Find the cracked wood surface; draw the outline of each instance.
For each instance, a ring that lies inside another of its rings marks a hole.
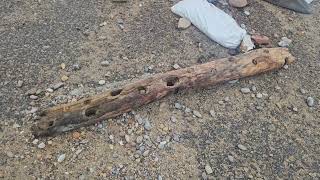
[[[210,62],[164,73],[156,74],[141,80],[139,80],[123,86],[120,88],[107,91],[101,94],[80,100],[72,103],[60,105],[41,112],[40,118],[31,129],[35,136],[45,136],[54,135],[93,124],[100,121],[112,118],[162,98],[169,94],[185,89],[205,87],[226,81],[228,81],[250,76],[281,68],[283,65],[288,64],[294,61],[294,57],[289,52],[287,48],[263,48],[236,56],[213,60]]]

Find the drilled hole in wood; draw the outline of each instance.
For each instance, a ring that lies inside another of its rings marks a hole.
[[[96,108],[90,108],[85,111],[85,115],[88,117],[96,115],[97,111]]]
[[[257,60],[255,59],[253,59],[252,62],[254,65],[257,65]]]
[[[177,77],[169,77],[166,79],[167,85],[168,86],[174,86],[179,80],[179,78]]]
[[[53,126],[54,122],[55,121],[50,121],[48,124],[49,127]]]
[[[146,88],[142,86],[140,86],[137,88],[140,94],[145,94],[146,92]]]
[[[47,111],[42,111],[40,114],[41,118],[42,117],[47,115]]]
[[[92,101],[89,99],[85,100],[84,103],[85,105],[90,103]]]
[[[122,91],[122,89],[117,89],[119,90],[115,90],[111,91],[111,96],[115,96],[119,95]]]
[[[287,65],[289,62],[289,57],[286,57],[285,60],[285,64],[283,65]]]

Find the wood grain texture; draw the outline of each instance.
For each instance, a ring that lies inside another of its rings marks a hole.
[[[218,83],[255,75],[261,73],[280,68],[284,65],[293,62],[294,58],[286,48],[270,48],[268,49],[258,49],[242,55],[219,59],[203,64],[193,66],[186,68],[153,75],[147,78],[125,85],[118,89],[110,90],[99,95],[94,96],[72,103],[60,105],[49,109],[43,112],[40,119],[32,128],[34,136],[45,136],[57,134],[93,124],[100,121],[115,117],[144,105],[162,98],[171,93],[185,89],[207,87]]]

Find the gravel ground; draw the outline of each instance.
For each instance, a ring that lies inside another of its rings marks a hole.
[[[115,3],[99,0],[37,0],[11,0],[0,2],[0,179],[180,179],[320,179],[320,104],[320,1],[313,2],[313,15],[304,15],[276,7],[260,0],[250,0],[248,6],[242,9],[218,5],[235,18],[239,24],[244,24],[249,32],[257,32],[271,38],[271,46],[276,47],[282,36],[293,40],[288,49],[297,59],[296,63],[277,71],[216,86],[205,89],[180,92],[114,119],[110,119],[89,127],[54,137],[36,139],[31,135],[30,129],[40,110],[59,104],[74,101],[150,74],[172,70],[174,64],[184,67],[209,61],[215,58],[230,56],[227,50],[209,39],[193,26],[185,30],[178,30],[177,25],[179,18],[169,11],[174,1],[131,1],[124,3]],[[244,11],[250,12],[249,16],[245,15]]]

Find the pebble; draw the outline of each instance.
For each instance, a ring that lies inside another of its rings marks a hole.
[[[306,90],[301,88],[300,89],[301,94],[306,94]]]
[[[247,29],[246,25],[242,23],[241,25],[240,23],[240,26],[241,28],[246,30]]]
[[[42,93],[43,91],[40,89],[39,88],[36,92],[36,95],[38,95]]]
[[[284,65],[283,68],[284,69],[288,69],[290,67],[288,65]]]
[[[210,110],[209,112],[212,117],[215,117],[216,114],[214,110]]]
[[[313,107],[315,105],[315,101],[313,97],[307,97],[307,104],[309,107]]]
[[[191,111],[191,109],[186,107],[185,110],[186,113],[190,113]]]
[[[62,155],[59,155],[57,159],[59,163],[63,162],[65,159],[66,155],[64,154],[60,154]]]
[[[42,141],[38,146],[39,149],[44,149],[45,147],[45,145]]]
[[[46,91],[50,93],[52,93],[54,90],[51,88],[47,88]]]
[[[229,0],[229,4],[233,7],[240,8],[244,7],[248,4],[247,0]]]
[[[142,155],[145,157],[147,157],[149,154],[150,150],[145,150],[147,151],[144,151]]]
[[[240,46],[240,50],[243,52],[247,52],[255,48],[255,46],[251,39],[251,36],[247,34],[248,35],[245,35],[242,41]]]
[[[82,67],[78,64],[73,64],[72,66],[72,70],[75,71],[82,69],[80,68]]]
[[[140,125],[143,124],[145,122],[144,119],[137,115],[136,117],[135,115],[135,118],[139,125],[140,123]]]
[[[294,112],[298,112],[298,108],[297,107],[293,107],[292,109]]]
[[[65,83],[60,82],[52,86],[53,91],[54,90],[57,90],[65,85],[63,84]]]
[[[30,95],[30,99],[35,100],[39,99],[38,98],[38,96],[34,95]]]
[[[18,80],[17,85],[17,87],[21,88],[23,85],[23,81],[22,80]]]
[[[213,172],[213,171],[210,165],[207,164],[205,167],[205,170],[207,174],[212,174]]]
[[[247,149],[247,147],[241,144],[238,144],[238,148],[241,150],[242,150],[246,151]]]
[[[207,180],[208,178],[206,173],[204,171],[201,176],[203,180]]]
[[[63,71],[66,67],[65,63],[61,63],[60,66],[62,70],[63,68]]]
[[[148,119],[145,120],[144,128],[149,131],[150,129],[151,131],[151,125]]]
[[[163,149],[167,142],[165,141],[163,141],[159,143],[158,147],[159,149]]]
[[[250,12],[248,11],[244,11],[244,14],[248,16],[250,15]]]
[[[264,110],[263,109],[263,107],[261,106],[256,106],[256,109],[260,111]]]
[[[97,83],[100,85],[103,85],[107,82],[105,80],[101,80]]]
[[[177,122],[177,119],[173,116],[171,116],[170,119],[173,123]]]
[[[130,141],[130,136],[129,135],[125,135],[125,139],[128,144]]]
[[[109,139],[113,141],[114,140],[114,136],[113,135],[109,135]]]
[[[28,95],[32,95],[36,94],[37,89],[35,88],[31,88],[33,89],[30,89],[24,94]]]
[[[80,139],[81,134],[78,132],[73,132],[72,136],[74,140],[75,139]]]
[[[174,64],[173,67],[175,70],[182,68],[177,64]]]
[[[8,151],[7,153],[6,151],[6,155],[10,158],[14,157],[14,154],[10,151]]]
[[[292,42],[292,40],[286,37],[282,37],[280,42],[277,44],[281,47],[288,47]]]
[[[240,91],[245,94],[250,93],[252,91],[248,88],[241,88],[241,90]]]
[[[180,18],[178,24],[178,28],[181,29],[186,29],[191,26],[191,22],[188,20],[184,18]]]
[[[136,143],[139,144],[141,144],[143,140],[143,136],[138,136],[136,139]]]
[[[264,96],[260,93],[257,93],[256,97],[259,99],[260,99]]]
[[[270,40],[267,36],[261,35],[252,35],[251,38],[255,43],[255,44],[260,45],[266,45],[270,44]]]
[[[228,159],[230,162],[234,162],[235,160],[233,156],[229,155],[228,154]]]
[[[99,64],[102,66],[107,66],[111,63],[108,61],[103,61]]]
[[[117,22],[118,25],[121,30],[125,29],[124,28],[124,23],[123,19],[118,19]]]
[[[72,96],[79,96],[83,91],[84,90],[77,88],[79,89],[74,89],[68,93]]]
[[[180,136],[176,134],[173,135],[173,140],[177,142],[181,141],[180,140]]]
[[[193,113],[196,117],[201,118],[202,118],[202,114],[201,116],[200,112],[194,110]]]
[[[174,104],[176,105],[174,105],[176,109],[182,109],[182,108],[181,104],[177,103]]]
[[[38,139],[34,139],[32,143],[35,145],[37,145],[39,141]]]
[[[254,93],[255,92],[257,91],[257,87],[256,86],[252,86],[251,89]]]
[[[13,124],[13,128],[20,128],[21,126],[19,124],[15,123]]]
[[[38,111],[38,108],[36,107],[32,107],[30,111],[27,112],[31,114],[32,114]]]
[[[65,82],[66,81],[70,78],[69,77],[65,75],[64,75],[61,77],[61,81]]]
[[[106,23],[108,22],[103,21],[105,22],[100,23],[99,26],[102,27],[108,24]]]

